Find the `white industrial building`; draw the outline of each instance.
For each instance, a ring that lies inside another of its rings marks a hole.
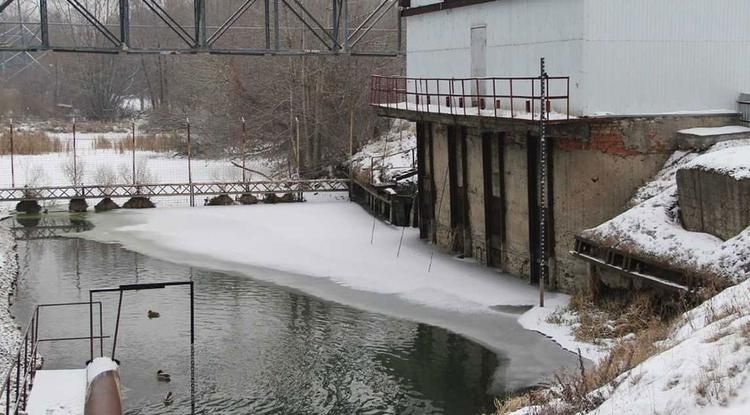
[[[539,76],[539,57],[546,57],[549,75],[571,76],[571,113],[579,116],[653,114],[684,112],[737,111],[737,100],[741,92],[750,92],[750,0],[425,0],[411,0],[403,11],[407,29],[407,76],[421,78],[432,77]]]

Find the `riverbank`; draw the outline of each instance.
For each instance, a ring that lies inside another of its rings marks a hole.
[[[6,373],[20,342],[20,332],[17,323],[10,313],[10,299],[13,292],[18,269],[17,258],[15,250],[16,243],[4,222],[0,221],[0,375],[4,377]]]

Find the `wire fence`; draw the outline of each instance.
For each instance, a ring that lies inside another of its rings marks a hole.
[[[270,168],[265,160],[247,156],[248,140],[243,119],[241,133],[234,141],[236,156],[222,159],[211,159],[195,157],[193,153],[194,141],[188,119],[183,128],[171,132],[149,133],[140,130],[134,122],[126,128],[112,129],[106,131],[90,129],[85,123],[78,123],[74,120],[66,125],[60,126],[53,131],[43,131],[30,124],[15,124],[11,121],[3,128],[0,137],[0,188],[33,188],[59,186],[83,187],[88,186],[113,186],[184,183],[245,182],[268,179]],[[184,204],[184,200],[169,199],[169,204]]]

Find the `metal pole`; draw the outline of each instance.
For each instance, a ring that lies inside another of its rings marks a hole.
[[[242,178],[242,182],[245,183],[246,181],[246,122],[244,117],[241,118],[242,124]]]
[[[136,158],[135,153],[136,145],[135,124],[135,122],[132,122],[132,177],[134,187],[136,184]]]
[[[350,112],[350,119],[349,142],[349,157],[350,155],[349,164],[349,194],[350,200],[352,199],[353,179],[353,148],[354,150],[353,141],[353,127],[354,115],[353,108]]]
[[[15,188],[15,184],[14,163],[14,128],[13,121],[14,120],[10,119],[10,150],[11,172],[11,177],[12,185],[11,187]]]
[[[78,179],[77,170],[76,147],[76,120],[77,119],[73,118],[73,125],[72,134],[73,134],[72,138],[73,142],[73,161],[74,173],[73,182],[74,187],[77,187],[77,183]]]
[[[123,297],[123,293],[122,289],[119,293],[119,298],[117,312],[115,331],[114,333],[112,350],[111,359],[115,360],[116,347],[118,338],[120,318],[121,314],[121,309]],[[100,337],[102,334],[100,332]]]
[[[548,77],[545,67],[545,58],[541,58],[540,63],[541,70],[540,75],[541,92],[540,93],[540,166],[539,176],[540,194],[539,206],[540,218],[540,250],[539,303],[540,307],[544,307],[544,287],[548,269],[547,246],[546,239],[547,217],[547,193],[548,189],[547,176],[547,144],[546,133],[547,115],[546,96],[547,94],[546,81]]]
[[[94,344],[93,340],[94,336],[93,310],[93,293],[89,290],[89,309],[90,331],[90,361],[93,361],[94,357]]]
[[[187,144],[188,166],[188,175],[190,191],[190,206],[194,208],[195,204],[194,193],[192,181],[192,176],[191,159],[192,155],[191,150],[191,130],[189,118],[186,118],[187,130]]]

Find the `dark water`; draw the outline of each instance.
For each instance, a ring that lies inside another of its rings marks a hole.
[[[197,413],[216,414],[476,414],[490,409],[493,397],[504,393],[503,384],[494,377],[510,362],[497,354],[465,338],[437,327],[392,318],[329,302],[248,278],[191,268],[139,255],[116,246],[76,239],[43,239],[18,242],[20,273],[13,311],[21,323],[27,321],[36,303],[88,301],[88,289],[110,287],[122,284],[193,279],[195,283],[196,342],[195,351],[195,401]],[[180,288],[125,293],[116,358],[120,361],[128,414],[190,414],[190,356],[187,288]],[[88,306],[73,309],[45,310],[41,316],[41,337],[89,335]],[[80,368],[89,358],[88,341],[44,345],[45,369]],[[104,335],[113,335],[117,299],[115,294],[97,297],[104,302]],[[168,384],[156,382],[155,373],[158,368],[171,373],[173,381]],[[175,394],[175,403],[166,408],[161,401],[169,390]],[[149,320],[146,316],[149,309],[160,312],[161,318]],[[27,239],[43,233],[25,232],[18,235]],[[106,340],[105,355],[111,352],[111,341]]]

